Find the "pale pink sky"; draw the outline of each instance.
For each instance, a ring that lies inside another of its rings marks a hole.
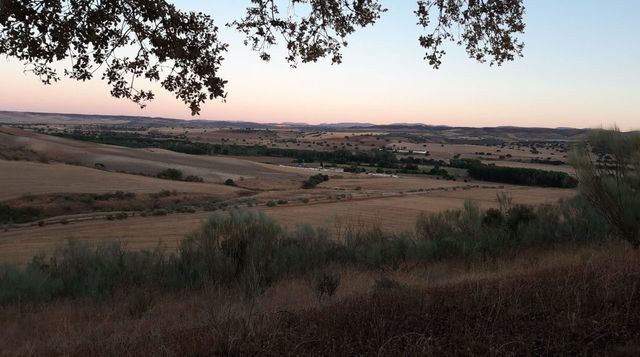
[[[433,71],[422,59],[423,55],[416,41],[419,32],[411,15],[413,2],[388,4],[389,11],[379,24],[355,35],[344,53],[344,63],[334,67],[325,62],[304,65],[292,70],[281,58],[285,56],[281,49],[275,49],[272,63],[264,63],[243,45],[240,37],[226,28],[221,29],[224,39],[232,45],[220,73],[228,81],[228,102],[210,101],[203,108],[200,119],[276,122],[290,121],[314,123],[331,122],[363,122],[380,123],[407,122],[467,126],[485,126],[508,125],[556,127],[590,127],[618,125],[625,130],[640,129],[640,70],[636,59],[640,57],[640,45],[637,39],[640,27],[630,14],[639,7],[636,2],[614,1],[616,6],[604,6],[598,1],[569,1],[560,6],[556,0],[527,1],[527,25],[525,57],[497,69],[468,60],[463,49],[452,47],[441,69]],[[144,111],[128,101],[110,98],[108,86],[97,79],[86,83],[65,80],[52,86],[42,86],[34,76],[22,73],[23,65],[11,59],[0,58],[0,110],[157,116],[191,119],[190,113],[185,105],[160,88],[155,89],[157,98]],[[219,13],[221,23],[238,14],[239,9],[229,5],[228,12]],[[209,2],[181,7],[207,11]]]

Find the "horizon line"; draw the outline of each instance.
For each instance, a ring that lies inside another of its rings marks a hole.
[[[578,130],[592,130],[600,128],[556,127],[530,126],[507,125],[487,126],[455,126],[444,124],[430,124],[418,122],[388,122],[384,123],[356,122],[349,121],[341,122],[329,122],[313,124],[302,121],[260,122],[245,120],[212,119],[206,118],[185,119],[172,117],[119,114],[110,114],[61,112],[20,111],[18,110],[0,110],[0,113],[14,113],[44,115],[58,115],[81,116],[112,117],[153,119],[172,120],[185,122],[196,121],[217,122],[244,123],[264,125],[299,125],[313,127],[318,127],[334,125],[352,125],[350,127],[387,126],[399,125],[456,128],[476,128],[474,129],[507,128],[538,129],[563,130],[569,129]],[[640,130],[628,130],[629,132],[640,131]]]

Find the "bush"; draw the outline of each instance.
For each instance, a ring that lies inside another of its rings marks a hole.
[[[168,214],[167,210],[163,209],[157,209],[152,212],[153,217],[154,216],[166,216]]]
[[[170,168],[162,171],[157,174],[157,177],[163,179],[174,180],[179,181],[183,179],[183,172],[177,169]]]
[[[349,264],[380,270],[402,268],[414,263],[452,258],[483,262],[528,247],[549,247],[568,242],[601,242],[607,240],[610,226],[584,199],[579,197],[559,204],[534,207],[509,205],[503,197],[501,208],[482,212],[476,204],[467,202],[462,210],[420,215],[414,233],[394,234],[386,232],[377,226],[369,227],[350,224],[340,229],[339,239],[333,239],[326,229],[316,229],[308,225],[297,226],[293,231],[286,231],[262,213],[254,211],[237,210],[212,215],[202,227],[182,241],[176,254],[166,255],[160,250],[132,252],[125,250],[119,243],[106,243],[93,250],[78,242],[71,242],[58,248],[51,257],[38,256],[24,268],[0,268],[0,304],[20,302],[43,302],[58,298],[81,298],[104,299],[131,289],[198,289],[208,285],[230,285],[240,288],[248,299],[253,299],[274,283],[291,275],[321,271],[334,264]],[[319,299],[332,296],[340,283],[340,278],[327,273],[314,277],[311,285]],[[132,302],[132,315],[139,316],[149,307],[143,296],[138,302]],[[153,214],[166,214],[165,210],[156,210]]]
[[[236,185],[233,179],[229,178],[230,179],[225,180],[224,184],[228,186],[236,186]]]
[[[116,191],[112,193],[96,194],[91,195],[87,198],[92,199],[99,201],[116,200],[126,200],[131,199],[135,197],[135,193],[132,192]]]
[[[193,206],[183,205],[179,205],[175,210],[176,212],[181,213],[194,213],[197,211],[195,207]]]
[[[615,234],[630,243],[635,249],[640,249],[640,132],[634,132],[624,133],[615,128],[611,130],[595,130],[590,133],[589,140],[591,147],[585,143],[575,148],[570,158],[571,163],[576,169],[580,182],[579,191],[586,201],[595,208],[602,218],[608,222],[613,229]],[[608,163],[604,164],[597,164],[592,158],[592,153],[599,154],[606,154]]]
[[[33,207],[18,208],[0,204],[0,223],[4,224],[11,223],[24,223],[36,221],[46,217],[45,216],[44,213],[38,209]]]
[[[178,194],[176,190],[168,190],[164,189],[156,193],[152,193],[150,196],[153,198],[161,198],[166,197],[175,196]]]
[[[193,175],[189,175],[184,178],[184,181],[189,182],[204,182],[204,179],[201,177]]]
[[[269,207],[275,207],[277,205],[276,201],[271,200],[269,201],[265,204]]]
[[[504,217],[502,213],[499,209],[491,208],[484,213],[483,221],[483,225],[495,227],[495,226],[499,226],[503,223]]]
[[[229,282],[236,281],[243,289],[247,297],[251,298],[257,296],[278,277],[277,263],[271,259],[279,237],[282,232],[280,226],[261,213],[250,211],[231,211],[229,215],[217,214],[212,215],[201,230],[193,234],[181,243],[179,250],[180,254],[180,265],[185,274],[184,282],[192,286],[200,286],[207,281]]]
[[[319,184],[321,183],[329,180],[329,175],[318,174],[316,175],[310,176],[307,180],[303,182],[302,188],[306,189],[310,189],[315,187]]]
[[[352,166],[344,167],[343,170],[344,172],[355,173],[359,173],[366,172],[366,169],[362,168],[357,165],[350,165]]]
[[[86,245],[71,240],[68,244],[58,247],[51,257],[47,259],[43,256],[36,257],[23,270],[9,269],[0,270],[0,303],[23,302],[43,302],[62,297],[102,299],[106,297],[112,297],[115,293],[131,287],[153,283],[155,274],[163,270],[157,266],[164,264],[161,251],[147,252],[136,252],[126,251],[119,243],[105,243],[100,245],[94,250],[89,249]]]

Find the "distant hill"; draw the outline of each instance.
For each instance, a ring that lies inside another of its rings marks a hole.
[[[397,133],[418,134],[432,138],[454,139],[458,141],[491,139],[512,140],[570,140],[579,137],[585,133],[588,129],[564,128],[547,128],[504,126],[494,127],[453,127],[449,126],[406,123],[387,124],[379,125],[368,123],[326,123],[314,125],[296,122],[272,123],[260,123],[240,121],[189,120],[155,117],[108,115],[94,115],[26,112],[0,111],[0,124],[18,124],[81,125],[143,127],[149,128],[160,127],[255,129],[284,128],[324,131],[382,131],[390,133]]]

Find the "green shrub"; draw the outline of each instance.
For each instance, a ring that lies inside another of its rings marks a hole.
[[[194,213],[197,211],[195,207],[194,206],[180,205],[182,206],[178,206],[175,211],[179,213]]]
[[[582,196],[612,228],[614,233],[628,242],[636,249],[640,249],[640,132],[621,132],[615,127],[613,130],[595,130],[589,133],[589,143],[582,143],[576,147],[572,153],[570,161],[575,168],[580,181],[579,190]],[[596,161],[593,156],[604,156],[604,161],[600,158]]]
[[[175,190],[167,190],[163,189],[157,193],[152,193],[150,196],[153,198],[160,198],[173,196],[177,195],[177,191]]]
[[[329,180],[329,175],[318,174],[316,175],[310,176],[309,179],[305,180],[303,183],[302,188],[306,189],[310,189],[315,187],[319,184],[321,183]]]
[[[40,210],[34,207],[30,207],[20,208],[0,204],[0,223],[4,224],[11,223],[24,223],[36,221],[46,217],[45,216],[44,213]]]
[[[237,211],[233,210],[228,215],[218,214],[212,215],[201,230],[191,235],[182,242],[179,250],[182,265],[186,271],[186,282],[190,285],[200,285],[206,281],[241,282],[248,297],[252,297],[260,293],[273,282],[277,273],[274,269],[274,263],[270,259],[281,232],[281,227],[261,213],[250,211]]]
[[[99,201],[116,200],[126,200],[131,199],[135,197],[135,193],[132,192],[116,191],[112,193],[96,194],[89,194],[84,200],[91,199]]]
[[[179,181],[183,179],[183,172],[177,169],[170,168],[162,171],[157,174],[157,177],[163,179],[174,180]]]
[[[91,250],[85,245],[71,240],[68,244],[58,247],[51,257],[47,259],[43,256],[36,257],[22,270],[11,268],[0,269],[0,303],[31,302],[42,302],[57,298],[85,298],[100,299],[113,296],[115,293],[134,286],[152,284],[163,268],[159,266],[165,264],[161,251],[147,252],[137,252],[125,251],[119,243],[106,243],[99,245],[97,249]]]
[[[154,216],[166,216],[168,213],[169,212],[165,209],[157,209],[152,212],[153,217]]]
[[[184,178],[184,181],[189,182],[204,182],[204,179],[201,177],[193,175],[189,175]]]
[[[233,210],[228,213],[213,214],[201,228],[182,241],[176,254],[165,255],[162,249],[135,252],[125,250],[119,243],[105,243],[93,249],[74,241],[58,248],[50,257],[38,256],[24,268],[0,267],[0,304],[23,302],[43,302],[58,298],[80,298],[103,299],[133,289],[197,289],[209,285],[233,285],[243,290],[247,299],[253,299],[274,283],[289,276],[321,271],[334,264],[349,264],[379,270],[398,269],[420,261],[434,261],[452,258],[473,261],[486,261],[532,246],[544,248],[567,242],[601,242],[609,239],[610,226],[584,199],[579,197],[556,204],[533,207],[503,204],[500,209],[483,211],[475,204],[467,202],[462,210],[420,215],[413,233],[388,233],[378,226],[347,225],[341,231],[340,240],[332,238],[328,230],[301,224],[290,231],[285,231],[274,221],[256,211]],[[319,298],[331,296],[339,284],[339,277],[320,277],[312,285]],[[131,303],[131,312],[134,317],[144,314],[151,304],[143,297]]]
[[[566,173],[557,171],[549,171],[537,169],[496,166],[492,164],[485,164],[476,159],[454,159],[450,160],[450,167],[467,169],[470,178],[487,181],[507,183],[521,185],[549,187],[572,188],[577,186],[578,182],[576,179]]]

